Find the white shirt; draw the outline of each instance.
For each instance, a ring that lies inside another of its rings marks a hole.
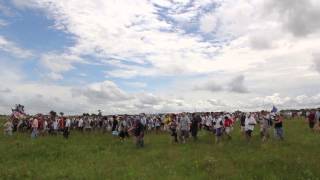
[[[71,123],[70,119],[67,119],[66,122],[65,127],[70,127]]]
[[[222,119],[223,118],[219,117],[214,120],[215,122],[214,128],[216,129],[221,128],[223,123],[222,124]]]
[[[56,131],[58,128],[58,121],[57,120],[53,122],[53,127]]]
[[[253,132],[255,124],[257,123],[253,116],[250,117],[247,117],[245,120],[245,131],[250,130],[252,130]]]
[[[207,116],[205,120],[207,120],[205,122],[206,126],[212,126],[212,122],[213,120],[211,116],[209,116],[211,115]]]
[[[83,119],[81,118],[78,123],[78,127],[82,127],[83,125]]]
[[[47,121],[44,121],[43,128],[46,129],[47,129],[48,124]]]
[[[141,123],[145,126],[147,121],[145,116],[144,115],[141,119]]]

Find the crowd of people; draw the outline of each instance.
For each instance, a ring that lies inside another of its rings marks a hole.
[[[254,130],[258,125],[260,132],[261,141],[267,141],[271,136],[272,129],[274,129],[274,135],[276,139],[284,140],[283,117],[280,113],[273,110],[270,112],[265,111],[248,113],[240,112],[229,113],[223,112],[182,113],[172,114],[150,114],[128,115],[115,115],[103,116],[101,113],[97,114],[85,114],[77,116],[65,116],[62,112],[58,114],[52,110],[48,115],[38,114],[33,116],[25,115],[23,106],[17,105],[11,116],[4,125],[4,134],[10,136],[14,132],[27,132],[31,133],[31,138],[35,138],[48,135],[56,136],[62,134],[64,138],[68,139],[70,131],[88,132],[93,131],[99,131],[103,133],[110,133],[115,136],[118,136],[122,142],[131,136],[135,137],[136,147],[144,147],[144,135],[149,132],[161,133],[162,132],[167,132],[171,135],[173,143],[186,143],[189,138],[196,141],[198,138],[198,131],[203,130],[214,134],[216,143],[220,143],[223,139],[232,140],[232,132],[238,123],[242,133],[247,141],[250,142]],[[309,127],[314,130],[320,127],[320,112],[318,108],[318,111],[311,111],[304,114],[309,123]]]

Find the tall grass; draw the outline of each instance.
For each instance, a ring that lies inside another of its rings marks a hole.
[[[311,133],[304,121],[300,119],[292,119],[286,121],[284,125],[285,133],[285,141],[283,142],[272,139],[265,143],[260,142],[258,128],[256,128],[252,142],[248,144],[241,135],[237,126],[233,132],[233,138],[230,142],[225,139],[221,144],[215,145],[213,134],[201,130],[197,143],[191,140],[185,144],[172,144],[168,133],[157,134],[151,133],[145,135],[145,149],[136,149],[132,139],[120,143],[119,139],[108,134],[103,134],[98,132],[82,133],[72,131],[70,139],[66,140],[59,136],[47,136],[32,140],[28,134],[15,134],[11,137],[0,136],[0,179],[129,179],[226,179],[320,179],[320,135]]]

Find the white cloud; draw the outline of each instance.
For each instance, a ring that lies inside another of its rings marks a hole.
[[[318,54],[314,54],[313,57],[314,65],[314,69],[320,73],[320,53]]]
[[[320,22],[315,20],[320,16],[320,5],[319,1],[311,0],[296,1],[286,0],[279,1],[277,0],[272,0],[267,3],[267,11],[273,11],[279,18],[283,25],[283,27],[290,31],[294,35],[299,37],[308,35],[313,33],[319,31],[320,27]]]
[[[60,74],[53,72],[49,72],[51,73],[47,74],[47,77],[52,80],[62,80],[63,78],[64,77]]]
[[[282,96],[278,93],[274,93],[273,95],[262,97],[257,97],[253,99],[252,99],[251,103],[253,103],[249,106],[253,107],[255,104],[257,109],[258,108],[265,108],[274,105],[281,108],[312,108],[320,106],[320,94],[318,94],[310,96],[304,95],[306,94],[295,96],[297,97]]]
[[[10,54],[11,55],[20,58],[28,58],[32,56],[32,52],[28,50],[24,49],[20,47],[15,43],[10,41],[4,37],[0,35],[0,51],[3,51]]]
[[[143,89],[147,87],[147,84],[143,82],[126,82],[125,84],[130,87],[134,88],[138,88]]]
[[[64,103],[75,109],[67,108],[71,111],[82,111],[66,101],[74,102],[89,110],[108,108],[104,111],[109,113],[182,111],[191,110],[225,110],[265,108],[273,104],[283,107],[298,107],[318,105],[319,100],[318,89],[320,67],[317,52],[320,44],[319,23],[314,20],[319,14],[319,2],[315,0],[300,1],[238,0],[149,1],[145,0],[134,1],[130,0],[117,1],[87,0],[79,1],[75,0],[13,0],[18,7],[39,9],[55,22],[54,27],[67,33],[74,40],[74,44],[64,49],[62,53],[55,51],[44,54],[39,62],[48,72],[47,76],[54,80],[62,80],[64,73],[75,69],[77,63],[94,63],[83,60],[86,55],[94,57],[92,61],[111,66],[110,70],[104,70],[106,77],[113,77],[127,79],[139,76],[156,78],[161,76],[174,77],[178,79],[174,87],[163,87],[155,92],[147,92],[129,93],[121,89],[115,82],[107,81],[92,83],[82,87],[75,85],[50,87],[59,91],[48,98],[42,92],[49,89],[48,85],[33,84],[8,86],[15,93],[20,93],[18,98],[10,97],[2,97],[4,102],[12,102],[17,99],[34,106],[39,110],[49,109],[43,102],[47,101],[57,108]],[[4,38],[0,39],[0,49],[24,57],[29,53]],[[42,95],[37,103],[25,97],[37,97],[36,93],[21,91],[22,87],[27,87]],[[125,84],[129,87],[145,88],[145,83],[133,82]],[[15,77],[14,73],[6,72],[7,76],[20,82],[19,77]],[[184,27],[192,27],[191,30]]]
[[[85,61],[81,58],[75,55],[65,54],[48,53],[43,55],[42,56],[40,60],[40,64],[46,69],[50,71],[46,76],[53,80],[59,80],[63,79],[62,73],[69,71],[75,68],[74,65],[74,64],[78,63],[85,63]]]
[[[97,83],[93,83],[84,88],[77,89],[76,88],[74,92],[78,94],[75,95],[80,95],[85,96],[88,100],[88,101],[96,103],[105,103],[108,101],[120,101],[127,100],[133,98],[128,94],[119,88],[114,82],[110,81],[103,81],[105,82]]]
[[[200,30],[206,33],[211,33],[215,31],[217,27],[218,23],[218,19],[217,19],[215,14],[206,14],[202,16],[200,20]]]
[[[246,87],[244,83],[245,77],[242,75],[240,75],[236,77],[229,83],[230,91],[240,93],[247,93],[249,92],[247,87]]]

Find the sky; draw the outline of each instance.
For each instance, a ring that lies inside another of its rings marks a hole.
[[[105,114],[120,114],[178,112],[185,111],[232,111],[237,110],[250,111],[266,109],[270,111],[274,104],[278,109],[320,107],[320,1],[314,0],[138,0],[0,0],[0,114],[9,114],[15,104],[23,104],[27,113],[47,113],[51,110],[73,114],[88,112],[97,113],[99,109]]]

